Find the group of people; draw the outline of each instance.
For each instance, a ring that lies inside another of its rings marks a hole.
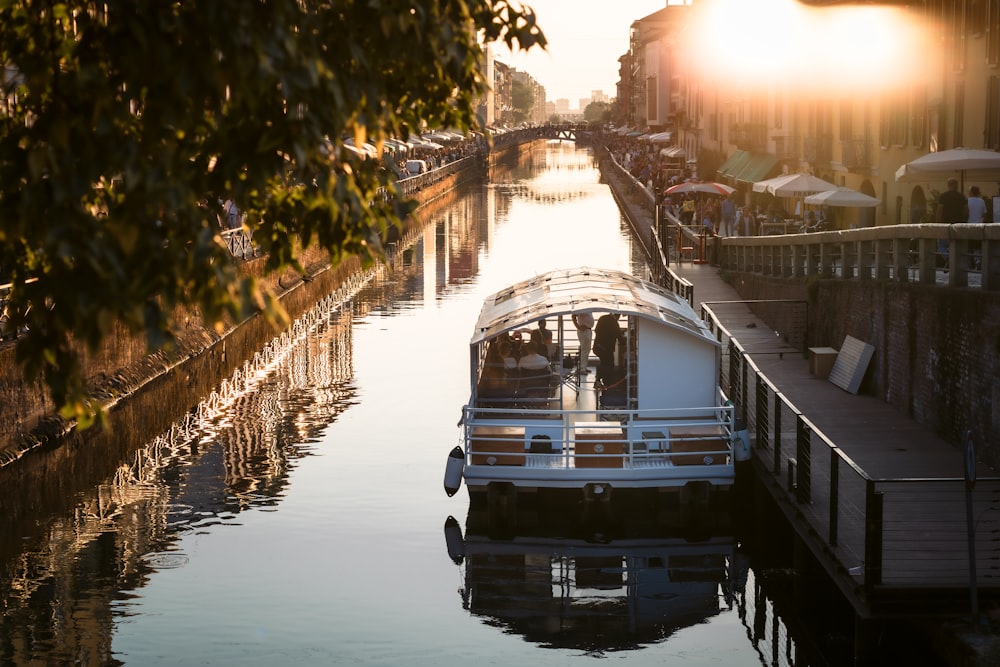
[[[529,394],[539,398],[546,396],[553,381],[552,357],[556,355],[551,332],[543,318],[535,329],[521,329],[499,336],[489,343],[477,393],[482,398],[513,398],[518,394]]]
[[[979,186],[973,185],[969,188],[968,198],[961,192],[958,180],[950,177],[947,182],[947,189],[939,196],[935,216],[935,221],[948,224],[963,223],[989,223],[993,221],[992,203],[982,196]],[[941,268],[947,268],[949,264],[948,252],[948,240],[938,240],[937,265]],[[971,248],[974,266],[980,266],[981,242],[973,242]]]
[[[721,197],[709,194],[693,195],[689,193],[687,196],[674,195],[667,198],[664,202],[668,209],[686,225],[702,224],[707,234],[721,236],[748,236],[755,235],[757,218],[751,207],[737,205],[735,196]]]
[[[562,362],[558,344],[553,342],[552,331],[547,328],[546,319],[541,319],[535,328],[522,328],[496,337],[488,345],[478,388],[478,396],[485,399],[510,398],[527,394],[537,398],[547,396],[557,376],[554,364]],[[574,313],[571,320],[576,328],[579,342],[579,357],[574,361],[580,377],[590,374],[589,360],[592,351],[598,357],[597,380],[607,387],[620,379],[624,353],[623,335],[617,314],[607,313],[596,319],[591,312]]]
[[[980,187],[974,185],[970,187],[968,197],[962,194],[957,178],[949,178],[947,182],[947,190],[939,195],[935,219],[936,221],[949,224],[960,223],[985,223],[992,222],[992,214],[990,202],[981,195]]]

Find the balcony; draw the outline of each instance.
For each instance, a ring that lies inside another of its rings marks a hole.
[[[814,164],[821,163],[829,164],[832,160],[832,147],[833,143],[831,135],[821,135],[814,137],[805,137],[803,144],[803,157],[809,162]]]
[[[796,160],[799,156],[799,149],[801,137],[796,136],[774,136],[772,138],[775,147],[774,154],[779,160]]]
[[[738,123],[730,126],[728,137],[729,143],[736,145],[739,149],[757,152],[767,152],[767,129],[765,125],[761,123]]]

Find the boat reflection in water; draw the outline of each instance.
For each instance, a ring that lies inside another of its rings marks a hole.
[[[681,534],[628,526],[595,531],[587,524],[527,528],[531,523],[518,521],[517,535],[502,530],[503,537],[490,536],[495,523],[484,511],[470,510],[464,537],[458,520],[449,516],[444,527],[449,556],[464,570],[464,584],[460,591],[463,607],[492,625],[498,625],[544,647],[581,650],[596,653],[633,649],[662,641],[678,630],[703,622],[734,605],[739,590],[746,583],[746,571],[732,535],[700,536],[692,542]]]

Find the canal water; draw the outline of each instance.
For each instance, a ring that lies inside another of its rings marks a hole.
[[[792,572],[754,563],[739,538],[740,524],[715,516],[678,528],[638,517],[599,534],[572,517],[534,516],[497,528],[488,518],[469,516],[466,490],[448,499],[442,487],[446,455],[458,442],[460,408],[468,394],[467,343],[483,297],[511,282],[558,267],[589,265],[643,272],[642,262],[589,148],[551,141],[517,163],[496,169],[487,184],[466,185],[454,203],[426,215],[424,230],[402,243],[391,264],[329,297],[151,442],[128,443],[128,454],[102,483],[75,493],[68,511],[38,508],[31,532],[0,550],[0,664],[251,665],[567,665],[605,658],[629,664],[740,665],[814,664],[779,612]]]

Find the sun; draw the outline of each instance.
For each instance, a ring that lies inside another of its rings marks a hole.
[[[701,74],[722,85],[755,86],[781,84],[803,92],[827,92],[831,94],[860,94],[903,84],[916,79],[920,71],[927,67],[928,50],[920,29],[903,10],[889,7],[865,6],[807,7],[793,0],[703,0],[693,6],[693,27],[687,34],[687,58]]]

